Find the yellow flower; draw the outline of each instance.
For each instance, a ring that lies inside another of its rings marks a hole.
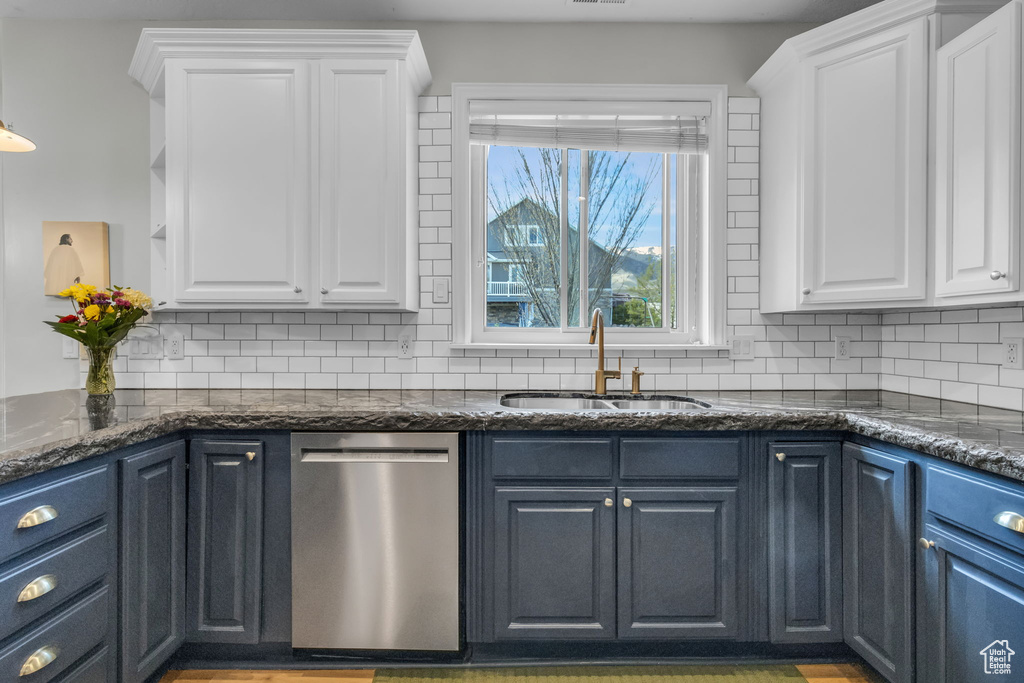
[[[83,312],[86,318],[90,320],[98,320],[101,312],[99,306],[94,304],[85,308]]]
[[[97,291],[96,287],[92,285],[80,284],[75,284],[70,287],[60,292],[59,296],[72,298],[79,303],[82,303],[89,298],[89,296]]]
[[[123,295],[123,298],[127,299],[133,306],[146,310],[150,310],[153,304],[152,299],[141,291],[129,288],[122,288],[121,291]]]

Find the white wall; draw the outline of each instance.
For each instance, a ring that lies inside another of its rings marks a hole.
[[[66,302],[42,296],[42,220],[107,221],[111,227],[111,270],[114,283],[144,287],[148,281],[148,101],[146,93],[128,77],[127,69],[143,23],[107,21],[46,21],[7,19],[0,24],[0,60],[5,106],[0,114],[39,144],[36,153],[5,156],[2,211],[5,235],[3,316],[9,321],[6,332],[7,378],[0,386],[6,396],[72,387],[78,382],[77,362],[61,359],[61,338],[38,322],[65,311]],[[810,27],[806,25],[486,24],[426,23],[361,24],[292,22],[208,22],[207,26],[377,27],[386,26],[419,29],[434,78],[431,93],[448,95],[452,81],[723,83],[733,95],[748,94],[745,82],[783,40]]]

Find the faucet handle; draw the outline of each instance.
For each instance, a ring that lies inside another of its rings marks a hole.
[[[632,373],[632,377],[631,394],[638,395],[642,393],[640,386],[640,377],[644,375],[645,373],[641,371],[639,366],[634,366]]]

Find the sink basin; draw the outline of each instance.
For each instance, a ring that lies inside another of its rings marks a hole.
[[[625,400],[616,400],[608,401],[618,409],[629,410],[702,410],[712,407],[708,404],[693,400],[665,399],[629,399]]]
[[[612,410],[616,408],[607,401],[596,399],[553,396],[518,396],[510,395],[503,397],[500,401],[501,406],[523,409],[548,410],[565,410],[569,411],[584,410]]]
[[[627,397],[615,396],[590,397],[526,394],[507,394],[500,399],[500,404],[505,407],[530,410],[556,410],[575,411],[606,410],[657,410],[664,411],[687,410],[699,410],[711,408],[710,404],[685,397],[673,396]]]

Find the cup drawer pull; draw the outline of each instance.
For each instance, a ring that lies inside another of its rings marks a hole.
[[[57,657],[59,653],[59,649],[53,646],[47,646],[37,650],[25,660],[20,670],[19,677],[27,676],[37,672],[53,662]]]
[[[48,574],[39,577],[32,581],[24,587],[17,598],[17,602],[27,602],[40,597],[50,592],[56,588],[58,584],[57,577],[53,574]]]
[[[1005,511],[998,514],[994,517],[994,521],[1000,525],[1018,533],[1024,534],[1024,516],[1014,512],[1009,511]]]
[[[27,512],[20,519],[17,525],[18,529],[35,527],[39,525],[56,519],[59,515],[58,511],[53,507],[49,505],[43,505]]]

